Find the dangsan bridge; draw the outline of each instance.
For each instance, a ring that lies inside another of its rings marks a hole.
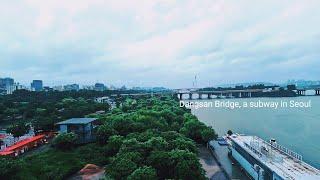
[[[300,96],[305,96],[306,95],[306,91],[308,91],[312,90],[316,93],[313,95],[319,96],[320,94],[320,88],[299,88],[295,90],[296,94]]]
[[[198,99],[202,99],[205,98],[210,99],[214,97],[212,96],[216,96],[218,98],[250,98],[255,93],[259,93],[265,91],[262,89],[243,89],[239,90],[235,89],[229,90],[213,90],[211,91],[198,89],[194,89],[188,88],[190,89],[175,89],[174,91],[177,96],[180,100],[182,100],[184,95],[188,95],[188,99],[193,99],[194,94],[195,95],[198,95]]]
[[[257,94],[261,93],[270,92],[274,92],[279,91],[279,87],[272,89],[268,88],[262,89],[241,89],[213,90],[203,90],[198,88],[194,88],[174,89],[173,91],[176,97],[177,96],[180,100],[185,99],[204,99],[202,98],[212,99],[214,95],[217,98],[243,98],[258,97]],[[320,88],[303,88],[305,89],[300,89],[292,90],[299,96],[306,96],[306,91],[315,91],[314,95],[316,96],[320,96]],[[183,98],[186,96],[187,94],[187,98]],[[198,95],[195,98],[194,95]]]

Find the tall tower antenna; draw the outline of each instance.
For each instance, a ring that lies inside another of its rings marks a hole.
[[[195,85],[194,84],[195,88],[197,88],[197,84],[198,86],[197,81],[197,75],[195,75],[195,81],[194,79]]]

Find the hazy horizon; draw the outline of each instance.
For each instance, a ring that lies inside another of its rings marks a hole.
[[[320,53],[319,49],[320,27],[320,13],[318,9],[320,2],[315,0],[299,1],[241,1],[205,0],[200,2],[195,0],[177,1],[166,0],[144,1],[134,1],[130,0],[114,1],[91,0],[49,1],[24,0],[17,2],[2,2],[0,9],[1,14],[0,19],[1,28],[0,33],[0,77],[12,77],[18,82],[27,85],[34,79],[40,79],[44,81],[44,85],[61,85],[75,83],[86,85],[101,82],[110,85],[120,86],[125,85],[131,87],[135,86],[150,87],[161,86],[170,88],[191,87],[196,75],[198,87],[202,87],[249,82],[262,82],[281,83],[291,79],[319,80]]]

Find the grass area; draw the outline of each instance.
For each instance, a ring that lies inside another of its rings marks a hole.
[[[107,158],[103,154],[103,148],[99,147],[94,144],[89,144],[77,148],[71,151],[66,152],[62,151],[58,151],[54,149],[50,149],[47,151],[32,155],[21,158],[26,165],[22,166],[23,167],[17,174],[18,179],[63,179],[75,173],[84,166],[89,163],[98,165],[102,165],[107,163]],[[33,175],[37,175],[36,177]]]

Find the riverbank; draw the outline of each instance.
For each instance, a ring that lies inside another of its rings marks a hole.
[[[230,128],[233,132],[237,132],[243,134],[253,134],[267,140],[274,138],[282,145],[302,155],[304,160],[311,165],[319,169],[320,167],[320,155],[319,153],[320,141],[316,141],[315,137],[320,137],[320,131],[318,131],[318,127],[320,127],[320,122],[319,120],[320,114],[319,110],[320,106],[320,98],[315,96],[310,96],[306,97],[284,98],[254,98],[257,100],[261,99],[266,100],[270,99],[273,101],[288,101],[292,100],[299,101],[305,101],[312,100],[312,107],[308,108],[280,108],[276,109],[266,108],[242,108],[238,109],[220,108],[204,108],[192,109],[192,114],[198,117],[199,120],[210,126],[214,127],[216,131],[219,135],[224,135]],[[247,99],[236,99],[240,102],[249,100]]]
[[[228,152],[228,146],[222,145],[221,145],[216,141],[210,141],[209,144],[209,148],[211,153],[216,160],[223,171],[230,179],[246,180],[250,180],[250,179],[247,174],[243,170],[241,166],[239,166],[237,162],[229,156]]]

